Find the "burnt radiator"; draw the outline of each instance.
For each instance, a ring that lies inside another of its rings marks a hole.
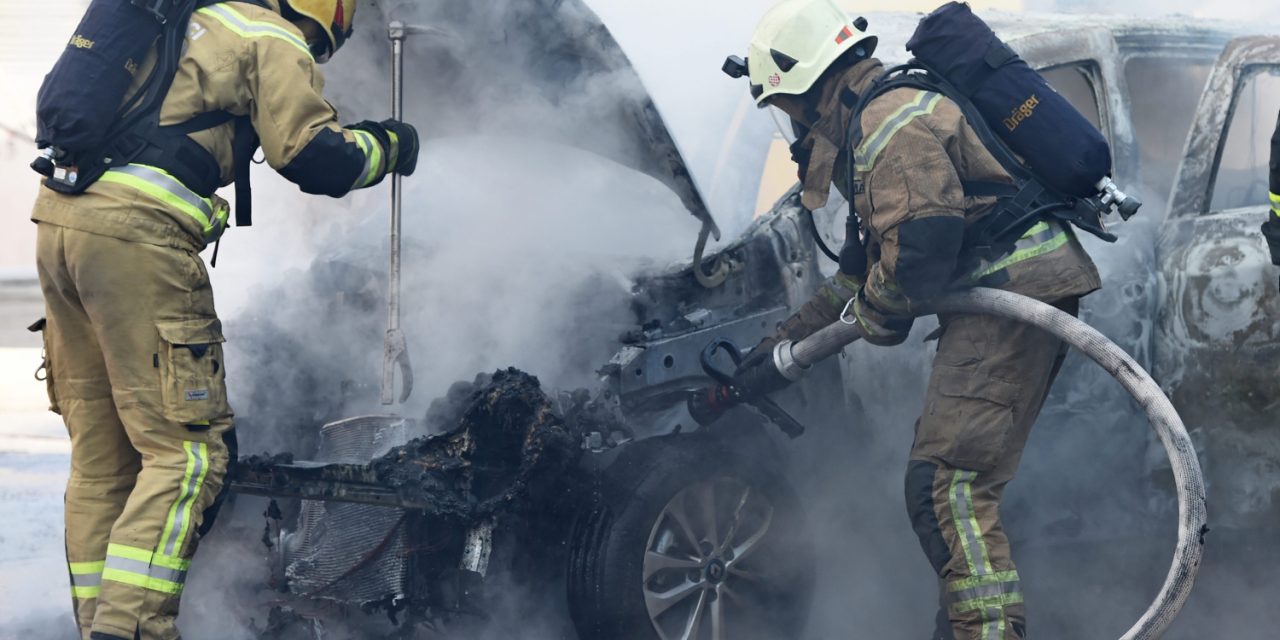
[[[284,536],[284,573],[291,592],[298,595],[360,605],[404,598],[406,588],[408,538],[404,510],[360,504],[303,500],[296,530]],[[317,462],[365,464],[407,441],[408,425],[406,419],[394,416],[363,416],[331,423],[322,427]]]

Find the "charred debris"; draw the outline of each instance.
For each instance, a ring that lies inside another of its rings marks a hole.
[[[456,384],[428,410],[425,424],[454,426],[443,432],[413,439],[372,458],[342,441],[393,442],[404,433],[405,418],[370,416],[325,425],[316,461],[297,460],[290,454],[242,457],[231,474],[234,492],[271,497],[263,539],[272,567],[271,587],[280,594],[262,637],[287,637],[286,629],[311,626],[325,619],[349,619],[353,613],[385,613],[389,618],[388,637],[462,615],[487,617],[486,586],[491,552],[506,581],[521,575],[545,575],[546,566],[555,564],[554,554],[515,554],[514,548],[555,549],[562,546],[572,511],[584,501],[590,502],[593,483],[585,466],[578,464],[584,453],[626,433],[615,410],[585,390],[548,395],[534,376],[511,367]],[[527,556],[526,567],[511,564],[512,556]]]
[[[297,461],[292,454],[258,455],[242,458],[233,474],[234,490],[243,494],[348,502],[418,510],[437,516],[475,522],[516,510],[523,499],[549,483],[560,484],[560,474],[573,466],[590,441],[622,429],[620,421],[585,390],[561,393],[554,399],[545,394],[537,378],[514,367],[478,377],[472,383],[456,383],[447,396],[433,404],[431,421],[457,424],[448,431],[411,440],[364,464]]]

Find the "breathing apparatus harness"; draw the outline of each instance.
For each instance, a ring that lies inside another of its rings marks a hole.
[[[1107,230],[1103,216],[1116,207],[1125,221],[1137,212],[1142,203],[1124,194],[1108,178],[1100,182],[1097,196],[1085,198],[1069,196],[1047,186],[1008,146],[991,128],[972,102],[947,79],[916,59],[906,64],[891,68],[874,81],[851,114],[843,151],[850,154],[864,141],[860,115],[874,99],[896,89],[909,88],[941,94],[954,102],[984,146],[1012,178],[1012,184],[989,182],[966,181],[962,184],[965,197],[995,197],[997,202],[993,210],[966,230],[964,246],[968,256],[994,259],[1011,251],[1015,242],[1030,228],[1041,220],[1057,220],[1066,222],[1109,243],[1115,242],[1118,238]],[[845,162],[844,186],[849,202],[847,229],[852,232],[858,228],[853,199],[855,184],[852,157]],[[855,234],[848,236],[841,256],[848,252],[848,243],[857,239]],[[831,250],[823,246],[824,253],[831,255]]]
[[[156,63],[148,76],[118,110],[101,143],[92,149],[63,149],[50,144],[30,166],[44,177],[43,185],[57,192],[72,195],[83,193],[109,170],[134,163],[149,165],[164,170],[197,195],[207,199],[220,187],[221,169],[216,157],[188,135],[234,122],[233,160],[236,198],[236,226],[250,226],[252,222],[252,204],[249,168],[260,142],[249,116],[236,116],[224,110],[202,113],[180,124],[160,126],[160,113],[180,64],[191,16],[196,10],[229,0],[130,0],[133,7],[146,12],[161,25],[161,33],[156,42]],[[268,8],[265,0],[235,0]]]

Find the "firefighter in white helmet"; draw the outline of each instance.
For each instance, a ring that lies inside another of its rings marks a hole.
[[[1262,227],[1262,232],[1269,248],[1273,265],[1280,266],[1280,117],[1278,117],[1276,128],[1273,133],[1270,142],[1269,185],[1270,189],[1269,196],[1271,208],[1266,221]]]
[[[965,272],[961,257],[966,227],[991,212],[995,198],[966,194],[966,184],[1011,184],[1011,178],[973,132],[955,103],[939,94],[911,88],[892,89],[858,108],[860,98],[884,72],[880,62],[871,57],[878,43],[864,19],[853,20],[830,0],[786,0],[766,14],[753,36],[746,61],[730,57],[725,69],[731,76],[749,75],[752,93],[760,107],[775,106],[790,116],[798,139],[791,149],[803,185],[802,204],[812,210],[826,205],[832,181],[853,202],[864,243],[853,237],[842,252],[840,270],[821,290],[744,361],[744,368],[772,365],[767,356],[778,339],[798,340],[838,320],[846,308],[870,343],[887,346],[904,342],[912,325],[913,311],[958,282],[978,283],[1024,294],[1076,313],[1080,297],[1100,287],[1098,272],[1068,227],[1056,222],[1039,222],[1017,241],[1016,249],[978,272]],[[977,640],[1026,638],[1025,611],[1017,573],[997,509],[1005,486],[1013,477],[1028,435],[1066,352],[1060,340],[1025,325],[994,317],[951,315],[942,317],[938,347],[906,474],[906,500],[914,531],[941,581],[942,601],[935,637]],[[861,143],[849,149],[849,123],[860,116]]]
[[[77,196],[42,188],[31,218],[38,223],[36,258],[48,317],[32,328],[44,330],[50,408],[62,415],[71,438],[71,471],[65,495],[67,562],[79,635],[96,640],[177,639],[178,604],[198,541],[209,530],[225,487],[224,477],[235,456],[233,417],[226,390],[223,335],[201,251],[227,227],[228,205],[212,192],[234,179],[233,148],[249,135],[258,137],[267,163],[306,192],[337,196],[377,184],[389,173],[412,174],[418,156],[418,137],[412,126],[391,120],[341,127],[336,111],[322,96],[323,77],[316,66],[338,50],[351,33],[357,0],[253,0],[201,2],[190,21],[180,65],[157,117],[161,126],[176,126],[212,109],[227,115],[192,133],[163,139],[132,163],[112,168]]]

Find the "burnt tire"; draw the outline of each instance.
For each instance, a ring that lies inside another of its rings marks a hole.
[[[771,640],[801,637],[812,599],[814,558],[805,518],[796,495],[766,448],[699,435],[663,437],[635,444],[598,477],[593,502],[576,520],[570,539],[567,594],[574,623],[581,640]]]

